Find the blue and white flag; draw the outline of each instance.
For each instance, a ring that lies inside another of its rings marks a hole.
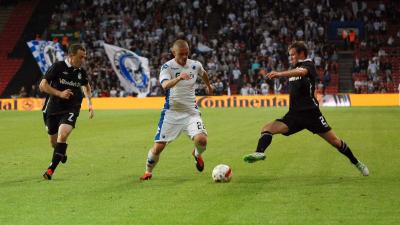
[[[139,56],[133,52],[129,50],[121,48],[117,46],[111,45],[104,43],[104,48],[113,68],[119,79],[121,83],[121,85],[126,91],[131,93],[134,92],[138,94],[138,97],[146,97],[149,92],[150,88],[150,75],[149,62],[147,58]]]
[[[55,62],[64,60],[64,53],[62,49],[60,44],[52,41],[42,41],[33,40],[28,42],[27,43],[27,44],[31,51],[43,75],[44,75],[50,66]]]

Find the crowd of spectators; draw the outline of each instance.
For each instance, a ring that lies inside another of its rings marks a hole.
[[[359,42],[357,47],[353,65],[353,73],[354,89],[355,93],[385,93],[391,91],[396,91],[396,84],[393,75],[399,76],[400,68],[395,68],[394,62],[400,63],[398,59],[395,58],[400,56],[400,50],[398,47],[398,43],[400,43],[400,30],[396,31],[390,30],[388,28],[389,24],[397,23],[397,16],[400,12],[400,4],[391,1],[386,4],[382,2],[372,8],[363,7],[363,16],[362,18],[365,25],[365,38]]]
[[[287,49],[289,44],[296,40],[304,40],[310,49],[308,57],[312,59],[321,75],[317,81],[317,88],[323,92],[330,83],[332,75],[338,73],[338,56],[336,46],[327,42],[327,29],[330,21],[350,21],[363,19],[367,31],[377,35],[368,36],[365,40],[357,40],[356,44],[361,48],[379,45],[378,34],[387,30],[388,24],[382,18],[395,19],[395,15],[388,4],[384,10],[381,3],[376,11],[369,9],[364,1],[347,0],[343,3],[329,0],[303,1],[286,0],[282,1],[230,0],[134,0],[65,0],[54,11],[48,30],[68,30],[79,31],[81,41],[88,50],[87,70],[94,97],[116,96],[120,97],[133,95],[124,91],[104,51],[102,44],[107,43],[129,49],[139,55],[149,58],[150,72],[150,96],[158,96],[163,94],[158,80],[158,76],[161,65],[173,57],[169,48],[177,38],[187,39],[191,47],[191,58],[200,61],[209,73],[210,79],[217,95],[228,94],[257,95],[288,93],[288,79],[266,80],[263,75],[272,70],[282,71],[289,68]],[[197,82],[196,94],[201,95],[206,94],[203,82]]]
[[[124,92],[105,54],[102,43],[108,43],[132,50],[139,55],[149,58],[151,79],[151,95],[162,95],[162,89],[157,79],[161,65],[172,57],[169,49],[173,41],[178,38],[189,40],[192,50],[191,58],[201,61],[208,72],[216,94],[224,94],[239,93],[244,95],[278,93],[286,93],[288,89],[288,81],[284,79],[273,81],[263,79],[262,75],[272,70],[283,70],[288,68],[287,46],[294,40],[305,40],[310,49],[310,57],[316,61],[317,66],[328,71],[334,62],[334,48],[326,44],[326,22],[340,18],[341,10],[328,1],[322,0],[318,2],[306,1],[299,3],[295,1],[272,1],[258,2],[254,0],[220,0],[216,1],[204,0],[185,1],[147,0],[130,1],[126,0],[66,0],[54,10],[49,30],[80,30],[80,38],[88,50],[87,69],[89,73],[94,96],[126,96],[132,94]],[[197,86],[197,95],[205,94],[204,86],[200,81]],[[210,30],[210,23],[218,24],[217,29]]]
[[[354,61],[353,73],[354,87],[355,93],[385,93],[391,91],[393,91],[396,84],[393,77],[393,69],[391,57],[387,55],[384,50],[381,50],[377,53],[385,53],[384,55],[378,54],[374,55],[370,57],[362,57],[360,60],[357,56]],[[400,71],[397,71],[397,77]],[[396,69],[399,70],[399,68]]]

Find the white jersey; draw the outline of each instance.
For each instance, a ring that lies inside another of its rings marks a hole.
[[[202,133],[208,135],[195,101],[195,85],[198,76],[202,76],[205,71],[204,70],[201,63],[197,61],[188,59],[185,66],[179,65],[173,58],[162,66],[159,78],[161,84],[163,81],[174,79],[182,73],[187,73],[191,79],[187,80],[181,80],[173,87],[167,90],[166,93],[164,109],[162,110],[155,139],[155,142],[170,142],[174,140],[183,132],[187,134],[192,139],[198,134]]]
[[[177,77],[182,73],[187,73],[191,79],[187,80],[182,80],[178,82],[175,86],[171,88],[166,91],[166,95],[164,109],[169,110],[185,112],[198,112],[197,106],[195,100],[195,84],[198,76],[202,76],[205,71],[201,63],[194,60],[188,59],[185,66],[180,65],[173,59],[164,64],[161,68],[159,79],[160,83],[164,82],[164,81],[173,79]]]

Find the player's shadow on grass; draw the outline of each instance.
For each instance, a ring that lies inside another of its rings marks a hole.
[[[260,184],[258,183],[281,184],[300,185],[304,186],[313,185],[313,186],[318,185],[329,185],[351,183],[361,182],[367,178],[357,176],[323,177],[319,177],[310,175],[304,176],[306,175],[300,175],[298,176],[275,176],[271,177],[267,176],[254,176],[236,177],[236,182],[251,184],[251,183]]]
[[[44,180],[42,176],[26,176],[24,177],[18,177],[17,179],[13,179],[7,180],[0,182],[0,188],[5,187],[9,187],[18,186],[22,184],[26,185],[28,183],[32,183],[51,182],[59,182],[64,180],[62,179],[57,178],[57,180],[53,180],[49,181],[48,180]]]
[[[98,188],[105,191],[114,190],[121,190],[119,191],[125,190],[128,192],[139,189],[161,189],[167,187],[173,187],[184,186],[188,182],[198,182],[198,178],[197,180],[196,177],[172,176],[167,176],[159,175],[156,177],[154,177],[150,180],[142,181],[139,179],[140,175],[138,174],[130,174],[127,176],[126,174],[119,176],[113,176],[107,183],[107,180],[103,180],[102,183],[103,186]]]

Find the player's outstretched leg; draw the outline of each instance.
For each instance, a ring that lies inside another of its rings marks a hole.
[[[337,137],[335,133],[331,130],[327,132],[319,135],[336,148],[341,153],[349,159],[352,164],[356,167],[363,176],[368,176],[369,174],[369,170],[367,166],[356,158],[353,154],[348,145],[342,140]]]
[[[207,142],[207,136],[204,134],[202,133],[197,135],[193,138],[195,146],[195,147],[192,153],[193,156],[195,160],[197,170],[201,173],[204,169],[204,161],[201,154],[206,150]]]
[[[288,131],[288,127],[283,123],[279,121],[275,121],[266,125],[262,128],[261,135],[258,141],[257,147],[255,152],[248,154],[244,156],[244,161],[250,163],[257,162],[255,161],[265,160],[266,157],[265,152],[268,146],[271,144],[272,140],[273,134],[284,133]]]
[[[252,163],[261,160],[265,160],[266,156],[264,152],[265,152],[266,148],[269,146],[272,141],[272,136],[273,136],[270,132],[266,131],[265,131],[261,133],[261,137],[259,138],[256,151],[250,154],[244,156],[244,161],[250,163]]]
[[[140,177],[140,180],[150,180],[152,177],[152,172],[157,163],[158,163],[160,155],[162,151],[165,147],[166,146],[166,142],[156,142],[150,150],[149,150],[146,162],[146,170],[143,176]]]

